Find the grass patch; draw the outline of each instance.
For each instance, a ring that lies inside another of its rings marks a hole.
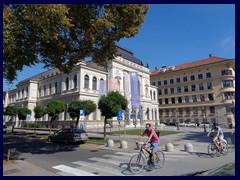
[[[103,144],[107,143],[108,139],[104,140],[103,138],[91,137],[90,136],[86,142],[94,143],[98,143]],[[115,144],[116,143],[120,143],[122,141],[117,140],[113,140]]]
[[[128,129],[130,130],[126,130],[126,136],[127,135],[139,135],[140,137],[141,133],[143,133],[145,129],[142,129],[142,132],[141,129]],[[181,133],[183,133],[178,131],[162,130],[157,130],[155,131],[160,132],[160,136],[163,136],[175,134]],[[119,134],[119,131],[113,131],[111,133],[109,132],[106,134]],[[124,134],[125,132],[123,129],[122,131],[121,129],[120,134]]]

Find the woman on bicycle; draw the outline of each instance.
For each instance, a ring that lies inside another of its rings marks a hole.
[[[153,159],[152,163],[149,168],[151,169],[155,169],[156,154],[155,153],[157,152],[159,143],[160,141],[155,131],[151,128],[151,124],[149,123],[147,123],[146,126],[146,128],[142,135],[136,140],[136,143],[138,143],[138,140],[144,136],[145,133],[148,137],[147,141],[143,144],[145,145],[145,149],[151,156],[152,154]],[[150,147],[153,147],[151,153]]]
[[[216,132],[216,136],[215,136],[214,140],[215,142],[218,138],[222,151],[223,150],[223,146],[222,142],[224,138],[224,135],[222,130],[218,125],[217,123],[213,123],[213,127],[212,128],[208,133],[207,135],[208,137],[213,130]]]

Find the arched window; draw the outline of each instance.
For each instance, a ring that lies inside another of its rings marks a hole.
[[[84,88],[89,89],[89,77],[90,76],[86,75],[84,77]]]
[[[93,77],[92,82],[92,87],[93,85],[92,89],[94,90],[97,90],[97,78],[95,77]]]
[[[57,94],[57,86],[58,86],[56,81],[55,84],[55,94]]]
[[[39,87],[39,97],[41,97],[41,87]]]
[[[66,83],[66,90],[69,90],[69,78],[67,76],[66,80],[65,85]]]
[[[75,75],[74,78],[74,88],[77,88],[77,75]]]
[[[145,90],[145,94],[147,98],[148,96],[148,88],[146,86]]]
[[[22,98],[24,98],[24,89],[22,89]]]
[[[44,85],[44,96],[46,96],[46,85]]]
[[[52,93],[51,90],[52,88],[50,83],[49,86],[49,95],[53,94]]]
[[[156,100],[156,95],[154,90],[153,95],[154,100]]]
[[[152,100],[152,91],[150,89],[150,95]]]

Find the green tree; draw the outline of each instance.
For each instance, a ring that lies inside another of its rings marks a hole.
[[[63,101],[59,100],[53,100],[49,102],[48,101],[47,108],[47,114],[51,117],[50,122],[50,127],[51,129],[52,123],[53,121],[58,119],[60,113],[61,113],[65,111],[65,103]]]
[[[22,121],[26,120],[26,118],[27,114],[31,114],[31,110],[26,107],[21,107],[23,108],[19,108],[18,111],[18,117],[21,122],[22,119]],[[23,127],[23,124],[20,125]]]
[[[137,4],[48,4],[4,4],[3,9],[3,42],[4,60],[3,64],[4,68],[3,76],[10,83],[17,78],[17,72],[22,70],[24,66],[31,66],[41,62],[47,67],[56,67],[62,72],[67,73],[82,59],[89,57],[95,62],[101,65],[105,65],[107,61],[113,59],[116,52],[115,43],[124,38],[129,38],[135,36],[145,20],[145,16],[149,9],[149,5]]]
[[[35,119],[38,119],[42,117],[47,113],[47,109],[44,107],[36,106],[35,108],[34,106]]]
[[[79,121],[79,117],[80,119],[79,113],[80,109],[81,109],[85,110],[85,112],[88,120],[88,117],[91,113],[95,111],[96,107],[96,105],[93,101],[89,100],[84,100],[82,101],[72,101],[68,108],[68,111],[70,115],[70,117],[74,119],[77,118],[77,120],[75,126],[78,127]],[[86,121],[85,124],[86,126]]]
[[[120,110],[125,110],[127,107],[127,103],[128,105],[126,98],[123,96],[118,92],[111,92],[106,95],[108,96],[102,96],[100,100],[99,99],[98,107],[100,110],[102,114],[102,116],[105,116],[104,123],[104,139],[106,139],[106,127],[107,119],[109,119],[113,117],[117,116],[117,112]]]
[[[5,107],[4,111],[4,115],[7,115],[11,117],[10,121],[11,119],[11,122],[14,116],[15,118],[18,114],[18,108],[14,106],[10,105],[9,105]]]

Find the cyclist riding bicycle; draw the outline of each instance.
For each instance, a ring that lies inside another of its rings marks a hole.
[[[138,143],[138,140],[144,136],[145,133],[148,137],[147,141],[144,143],[145,147],[145,149],[150,155],[150,160],[152,155],[153,159],[149,167],[151,169],[155,169],[156,154],[155,153],[157,152],[159,143],[160,141],[155,131],[151,128],[151,124],[149,123],[146,124],[146,129],[143,133],[138,139],[137,137],[136,143]],[[153,147],[151,153],[150,147]]]
[[[213,127],[212,128],[208,133],[207,135],[208,137],[213,130],[216,132],[216,137],[215,135],[214,140],[215,142],[218,138],[220,144],[221,150],[223,150],[223,146],[222,142],[224,138],[224,135],[222,130],[218,125],[217,123],[213,123]]]

